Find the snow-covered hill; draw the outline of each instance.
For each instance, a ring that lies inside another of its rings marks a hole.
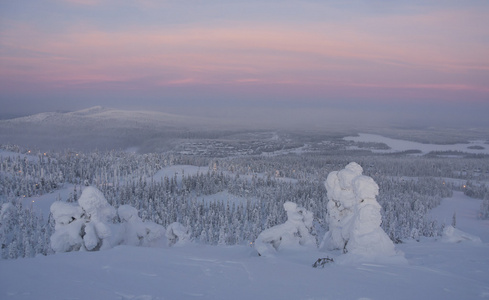
[[[205,246],[196,244],[183,247],[163,248],[153,248],[121,246],[106,251],[92,252],[75,252],[36,257],[31,259],[0,260],[0,299],[135,299],[144,300],[167,299],[379,299],[483,299],[489,297],[489,233],[487,221],[476,220],[476,211],[481,200],[472,199],[456,192],[453,198],[445,199],[432,215],[442,220],[456,212],[458,228],[472,234],[481,234],[481,242],[465,241],[458,243],[446,243],[441,240],[427,239],[396,245],[397,249],[403,251],[408,263],[366,262],[348,262],[328,264],[322,269],[316,269],[311,266],[317,258],[326,256],[335,257],[342,254],[335,252],[320,252],[316,250],[281,252],[273,257],[259,257],[254,249],[246,246]]]
[[[0,120],[0,143],[18,144],[26,146],[39,148],[43,150],[70,148],[81,150],[106,149],[123,149],[133,147],[146,148],[164,148],[173,138],[181,136],[191,128],[205,128],[212,129],[209,122],[204,118],[189,117],[153,111],[130,111],[97,106],[92,108],[71,112],[50,112],[12,119]]]
[[[172,124],[179,122],[191,122],[190,118],[182,116],[154,111],[132,111],[116,109],[99,106],[96,106],[85,109],[72,112],[51,112],[41,113],[23,117],[1,121],[6,123],[19,124],[25,123],[38,124],[44,123],[54,125],[59,125],[63,122],[67,125],[79,125],[88,122],[136,122],[140,124],[165,125]]]

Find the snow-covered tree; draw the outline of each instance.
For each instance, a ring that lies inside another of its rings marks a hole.
[[[190,242],[191,240],[190,230],[179,222],[174,222],[167,227],[166,232],[166,236],[168,243],[169,246],[182,246]]]
[[[328,215],[329,229],[324,238],[321,246],[330,249],[340,249],[344,252],[366,256],[391,256],[396,254],[393,243],[381,227],[381,207],[375,199],[379,192],[379,187],[372,178],[361,174],[363,170],[361,166],[354,162],[346,166],[343,170],[331,172],[328,176],[325,184],[329,201],[328,204]]]
[[[107,249],[119,244],[140,245],[149,245],[164,237],[165,230],[163,226],[150,222],[143,222],[139,217],[135,208],[127,205],[122,205],[118,210],[119,216],[123,224],[115,224],[114,220],[116,219],[117,215],[115,208],[109,205],[103,194],[97,189],[93,187],[87,187],[83,191],[78,201],[79,206],[77,206],[58,201],[54,202],[51,207],[51,212],[55,221],[55,231],[51,238],[51,247],[56,252],[64,252],[80,250],[86,250],[91,251]]]
[[[265,256],[272,255],[280,249],[289,248],[295,248],[302,247],[313,248],[317,247],[316,240],[314,236],[310,233],[312,229],[313,221],[313,214],[302,207],[296,206],[298,204],[291,202],[284,203],[284,208],[287,213],[287,221],[283,224],[277,225],[267,229],[260,233],[255,241],[255,248],[261,256]]]
[[[139,216],[137,211],[134,207],[127,205],[121,205],[117,210],[119,217],[121,220],[123,229],[121,233],[122,237],[122,243],[127,245],[142,246],[150,246],[159,241],[162,240],[166,232],[163,226],[157,224],[151,221],[143,222]]]

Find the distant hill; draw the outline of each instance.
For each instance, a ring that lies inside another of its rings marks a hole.
[[[130,111],[97,106],[73,112],[48,112],[22,117],[4,120],[0,120],[0,144],[15,144],[47,150],[69,148],[81,150],[106,149],[123,149],[133,147],[146,151],[153,151],[164,150],[173,139],[183,137],[190,131],[204,132],[219,129],[214,123],[204,118],[189,117],[153,111]]]

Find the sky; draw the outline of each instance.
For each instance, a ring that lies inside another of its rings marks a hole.
[[[70,111],[98,105],[128,109],[147,109],[173,113],[202,115],[214,117],[249,114],[258,118],[304,118],[305,123],[311,115],[317,116],[400,121],[422,124],[432,120],[445,127],[456,122],[477,126],[489,126],[489,8],[487,0],[452,1],[419,1],[355,0],[333,1],[250,0],[246,1],[225,0],[194,0],[166,1],[144,0],[0,0],[0,104],[2,117],[49,111]]]

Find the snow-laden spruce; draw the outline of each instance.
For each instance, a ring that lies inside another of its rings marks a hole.
[[[52,204],[50,209],[55,222],[55,231],[51,237],[51,247],[56,252],[65,252],[81,250],[96,251],[96,250],[107,249],[120,244],[137,245],[150,245],[165,237],[165,228],[152,222],[143,222],[139,217],[136,209],[127,205],[123,205],[117,210],[109,204],[102,193],[97,189],[93,187],[86,187],[77,203],[80,205],[73,205],[65,202],[57,201]],[[118,215],[122,223],[115,223]]]
[[[345,253],[349,253],[367,257],[390,256],[396,255],[394,244],[380,226],[381,224],[381,207],[376,200],[376,197],[379,193],[379,187],[371,177],[362,175],[363,169],[359,164],[352,162],[346,166],[343,170],[331,172],[328,176],[325,184],[329,201],[327,205],[328,210],[327,221],[329,225],[329,230],[324,237],[321,247],[328,250],[341,249]]]
[[[267,229],[260,233],[255,242],[255,248],[261,256],[267,256],[272,255],[281,249],[288,248],[295,248],[299,247],[316,248],[317,246],[315,237],[310,233],[313,225],[313,213],[302,207],[297,206],[297,204],[292,202],[287,202],[283,204],[286,211],[288,219],[285,223]]]

